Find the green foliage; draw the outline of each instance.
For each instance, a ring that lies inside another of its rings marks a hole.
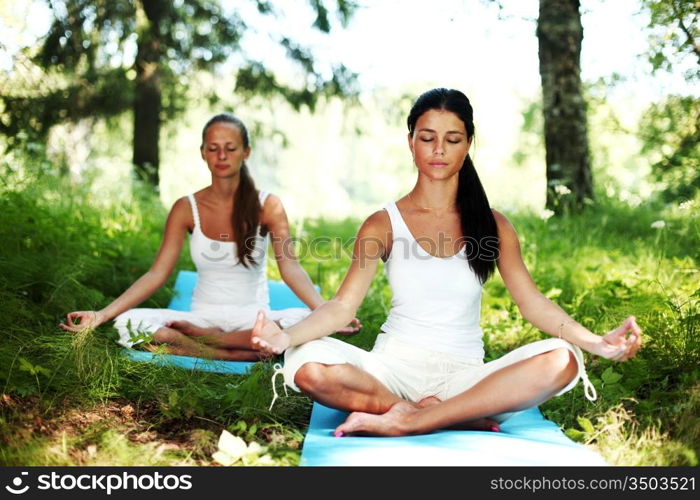
[[[153,334],[149,332],[141,330],[141,323],[135,329],[132,325],[131,319],[128,319],[126,327],[129,334],[129,340],[132,344],[136,344],[144,342],[149,343],[153,338]]]
[[[37,401],[41,418],[53,418],[60,407],[68,406],[80,409],[122,398],[152,408],[149,425],[166,433],[175,427],[197,428],[196,423],[216,422],[222,427],[244,419],[248,425],[257,425],[260,435],[272,441],[270,454],[278,464],[295,464],[298,460],[299,430],[307,424],[310,400],[296,395],[279,401],[272,413],[267,410],[273,396],[269,384],[272,371],[270,364],[260,364],[248,377],[192,372],[134,362],[122,356],[111,324],[72,335],[56,327],[68,311],[101,308],[125,290],[151,263],[159,245],[166,213],[154,193],[140,189],[109,199],[95,197],[87,186],[72,184],[54,173],[26,176],[36,169],[15,164],[12,171],[5,165],[0,208],[12,223],[0,228],[0,273],[0,310],[7,322],[4,330],[5,340],[0,346],[0,385],[3,394],[26,401]],[[76,463],[172,464],[184,459],[178,454],[166,454],[121,437],[109,451],[105,445],[115,429],[97,428],[94,444],[100,452],[94,457],[83,458],[85,445],[69,436],[57,445],[54,438],[48,439],[40,434],[15,441],[13,435],[20,434],[23,408],[5,408],[0,400],[0,425],[10,447],[0,446],[1,463],[62,465]],[[145,307],[165,307],[172,293],[168,285],[145,303]],[[193,268],[186,250],[177,268]],[[205,459],[211,461],[211,449]]]
[[[559,304],[573,317],[596,333],[602,334],[613,328],[628,315],[635,315],[644,332],[644,345],[635,360],[617,363],[588,356],[587,371],[598,392],[598,401],[590,404],[585,398],[580,384],[569,393],[545,403],[542,407],[547,416],[565,428],[570,437],[596,447],[611,463],[643,465],[688,465],[697,463],[700,441],[692,423],[697,421],[700,354],[697,273],[700,243],[700,227],[692,204],[687,208],[666,208],[650,205],[633,208],[610,200],[601,200],[581,215],[545,220],[519,214],[510,217],[520,236],[525,260],[539,288]],[[492,359],[523,343],[542,338],[541,334],[521,320],[500,279],[496,278],[486,285],[482,320],[487,340],[487,358]],[[655,229],[652,223],[661,219],[666,225]]]
[[[663,101],[651,105],[643,115],[640,125],[640,135],[643,141],[642,154],[647,155],[652,163],[652,171],[657,180],[663,184],[663,193],[666,201],[693,199],[700,190],[700,98],[692,96],[669,96]]]
[[[649,42],[650,46],[648,56],[654,71],[661,69],[670,72],[686,58],[691,60],[685,73],[686,79],[693,80],[700,77],[700,27],[698,20],[700,13],[700,8],[696,0],[642,0],[642,4],[649,14]]]
[[[10,147],[21,144],[22,132],[33,140],[43,140],[51,127],[60,122],[72,122],[91,117],[113,117],[131,109],[144,89],[140,85],[149,74],[156,73],[157,105],[166,120],[175,117],[191,104],[192,97],[186,90],[196,82],[198,70],[210,71],[241,50],[241,39],[250,27],[242,17],[240,7],[232,9],[223,6],[217,1],[202,0],[133,2],[125,0],[93,2],[78,0],[48,1],[54,19],[38,47],[26,47],[14,73],[2,79],[4,91],[0,99],[2,106],[0,132],[7,136]],[[284,35],[278,42],[287,50],[288,57],[300,66],[306,83],[299,88],[279,82],[261,61],[251,60],[243,54],[237,77],[237,87],[243,94],[282,95],[297,108],[303,105],[313,106],[320,95],[344,95],[353,93],[355,76],[342,65],[336,65],[329,79],[323,76],[310,51]],[[314,26],[322,32],[329,32],[331,23],[325,2],[318,0],[310,4],[317,15]],[[353,2],[338,0],[337,13],[342,23],[346,23],[356,8]],[[268,16],[279,15],[270,2],[257,1],[258,12]],[[214,92],[201,97],[213,103],[220,97]]]
[[[661,183],[664,197],[667,201],[694,199],[700,190],[700,102],[696,96],[679,96],[671,95],[662,101],[651,105],[643,115],[640,125],[640,136],[643,141],[642,153],[650,157],[654,176]],[[700,7],[695,0],[643,0],[642,5],[649,14],[649,58],[653,71],[683,72],[686,80],[692,82],[700,79]]]

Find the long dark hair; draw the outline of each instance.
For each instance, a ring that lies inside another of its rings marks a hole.
[[[458,175],[459,180],[456,201],[460,216],[462,233],[467,242],[465,250],[469,266],[483,284],[493,274],[498,253],[498,230],[490,205],[471,158],[467,155]],[[435,88],[420,95],[413,105],[407,119],[409,133],[413,135],[417,121],[422,114],[431,109],[450,111],[457,115],[464,123],[469,141],[473,138],[475,130],[473,119],[473,110],[469,100],[462,92],[453,89]],[[469,242],[475,244],[477,248],[470,248]],[[488,243],[496,244],[495,248]]]
[[[233,210],[231,216],[234,238],[237,244],[237,253],[238,261],[246,268],[257,263],[252,255],[255,245],[260,219],[261,206],[257,190],[246,163],[242,163],[239,175],[240,178],[238,188],[234,196]],[[202,131],[202,148],[204,144],[206,132],[211,125],[222,122],[232,124],[239,129],[245,150],[249,148],[249,138],[247,128],[239,118],[229,113],[222,113],[214,116],[206,123]]]

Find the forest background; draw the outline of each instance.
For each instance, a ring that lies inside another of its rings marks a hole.
[[[697,464],[699,446],[698,217],[700,107],[697,87],[700,66],[699,5],[692,0],[629,0],[614,2],[446,0],[427,7],[424,2],[275,1],[223,2],[201,0],[114,2],[68,0],[0,5],[0,145],[3,149],[1,206],[8,222],[1,228],[0,291],[4,321],[0,459],[5,465],[209,463],[221,429],[267,446],[251,463],[297,464],[310,402],[300,395],[289,398],[275,414],[265,411],[271,397],[267,366],[240,380],[210,374],[194,379],[172,370],[141,366],[122,359],[107,325],[88,337],[74,338],[55,327],[66,311],[102,307],[148,268],[157,249],[166,212],[176,199],[207,184],[209,177],[198,153],[201,126],[215,111],[234,111],[251,127],[252,172],[258,186],[281,196],[289,213],[305,268],[330,298],[348,268],[348,244],[364,216],[410,190],[415,175],[407,157],[404,119],[413,99],[429,87],[444,86],[462,89],[474,102],[477,136],[474,160],[492,204],[513,219],[522,241],[525,259],[540,288],[586,326],[602,333],[625,315],[636,314],[648,337],[636,360],[621,366],[592,359],[592,377],[603,397],[594,405],[585,404],[578,390],[543,406],[543,411],[574,438],[597,448],[613,464]],[[543,335],[520,318],[499,277],[487,284],[482,315],[490,358]],[[390,295],[381,273],[359,313],[367,328],[351,341],[369,349],[386,312]],[[572,129],[553,125],[552,92],[560,92]],[[172,292],[165,288],[144,305],[165,307]],[[309,253],[309,240],[333,237]],[[559,63],[570,72],[547,80]],[[193,269],[186,251],[177,268]]]

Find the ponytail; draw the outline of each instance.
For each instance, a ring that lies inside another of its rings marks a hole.
[[[494,248],[486,244],[490,241],[498,242],[498,234],[497,225],[487,197],[470,156],[468,154],[458,175],[458,187],[456,201],[460,216],[462,234],[467,243],[464,250],[471,270],[476,274],[483,285],[494,272],[496,255],[488,251]]]
[[[253,180],[249,173],[248,167],[244,162],[241,167],[239,175],[240,179],[238,188],[235,195],[234,200],[232,216],[232,222],[234,239],[237,243],[237,256],[240,263],[247,268],[251,265],[257,264],[252,254],[256,244],[256,240],[260,218],[261,205],[258,194]]]

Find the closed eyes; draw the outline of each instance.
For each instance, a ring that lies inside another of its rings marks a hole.
[[[463,141],[459,140],[454,140],[448,139],[447,142],[451,144],[457,144]],[[431,142],[435,139],[431,138],[421,138],[419,139],[423,142]]]

